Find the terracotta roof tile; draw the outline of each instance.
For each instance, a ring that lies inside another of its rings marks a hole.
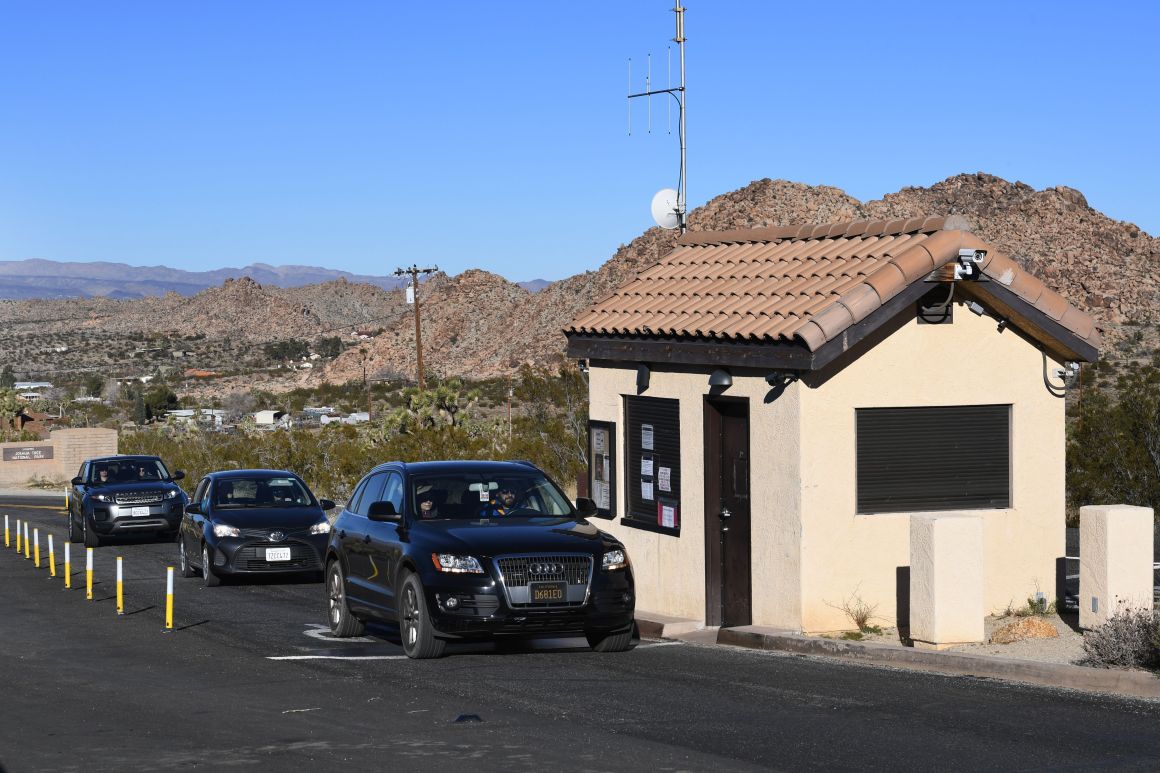
[[[658,335],[723,339],[800,341],[813,351],[868,316],[908,286],[955,261],[959,248],[986,249],[983,272],[1094,346],[1099,341],[1091,317],[1075,309],[1010,259],[962,230],[944,230],[949,222],[960,223],[962,218],[918,217],[913,218],[684,234],[671,253],[624,286],[603,297],[573,321],[567,332],[603,335]]]

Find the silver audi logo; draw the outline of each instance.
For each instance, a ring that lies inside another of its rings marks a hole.
[[[285,538],[285,534],[280,531],[272,531],[269,536],[270,541],[276,542],[281,541]]]
[[[562,564],[544,563],[535,563],[530,567],[533,574],[559,574],[563,572],[563,568]]]

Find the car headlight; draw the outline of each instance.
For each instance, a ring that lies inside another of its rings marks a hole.
[[[317,523],[310,527],[310,534],[326,534],[330,533],[332,529],[329,520],[324,520],[318,523]]]
[[[216,537],[240,537],[240,530],[239,528],[223,524],[214,524],[213,528],[213,532]]]
[[[166,499],[170,500],[174,499],[178,497],[180,493],[178,489],[174,489],[166,492],[165,497]]]
[[[605,570],[616,570],[623,569],[628,565],[627,552],[623,549],[613,549],[604,553],[602,567]]]
[[[433,553],[431,557],[435,567],[438,571],[446,573],[460,573],[483,574],[483,569],[477,558],[470,556],[461,556],[450,554],[439,554]]]
[[[101,502],[110,503],[114,501],[114,497],[109,494],[97,493],[93,495],[94,499]]]

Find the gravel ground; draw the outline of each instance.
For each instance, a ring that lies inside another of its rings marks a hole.
[[[1059,634],[1058,638],[1030,639],[1003,645],[989,643],[991,634],[1003,626],[1022,619],[1018,616],[988,617],[985,622],[986,643],[958,645],[947,650],[975,655],[1000,657],[1049,663],[1074,664],[1083,657],[1082,634],[1077,631],[1077,614],[1066,612],[1062,618],[1057,614],[1046,615],[1042,618],[1054,625]],[[897,628],[883,628],[881,634],[866,634],[862,641],[904,646]]]

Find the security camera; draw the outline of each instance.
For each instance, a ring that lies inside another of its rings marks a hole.
[[[981,274],[981,266],[987,254],[986,250],[976,249],[960,249],[957,258],[957,264],[954,269],[954,280],[977,280]]]

